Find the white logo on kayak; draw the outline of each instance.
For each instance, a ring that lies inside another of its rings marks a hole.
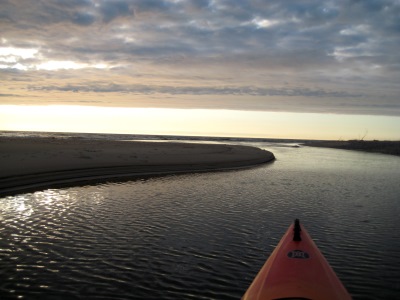
[[[310,256],[307,252],[300,250],[293,250],[289,252],[288,252],[287,256],[290,258],[302,259],[306,259],[310,258]]]

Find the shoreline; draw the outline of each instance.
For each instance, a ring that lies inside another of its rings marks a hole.
[[[173,174],[231,170],[251,167],[273,161],[275,157],[271,152],[248,146],[219,144],[209,144],[166,142],[112,141],[69,138],[7,137],[0,137],[0,163],[2,167],[0,171],[0,196],[15,195],[22,192],[35,191],[47,188],[99,183],[109,181],[124,180]]]
[[[373,153],[378,153],[390,155],[400,156],[400,141],[377,141],[351,140],[346,141],[309,141],[304,143],[305,146],[316,147],[331,148],[338,149],[359,151]]]

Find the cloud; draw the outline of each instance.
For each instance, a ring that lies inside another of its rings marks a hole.
[[[133,8],[130,4],[129,1],[120,0],[112,1],[105,1],[103,0],[99,6],[100,13],[102,17],[102,21],[106,23],[107,23],[117,18],[120,18],[129,16],[133,16],[134,12]]]
[[[108,84],[97,85],[95,84],[86,84],[84,85],[47,86],[30,85],[27,89],[34,91],[55,91],[78,92],[112,93],[154,94],[187,95],[240,95],[263,96],[285,96],[292,97],[296,96],[319,97],[359,97],[364,96],[361,94],[353,94],[343,91],[327,91],[323,89],[297,88],[262,88],[247,86],[225,86],[221,87],[193,86],[187,86],[183,87],[175,86],[143,85],[130,85]]]
[[[355,53],[361,49],[360,57],[367,53],[372,57],[387,52],[379,45],[386,39],[378,34],[386,33],[389,28],[393,31],[399,23],[399,5],[394,1],[364,1],[358,2],[350,1],[341,6],[335,1],[279,1],[266,3],[261,1],[156,1],[100,0],[96,1],[40,1],[30,6],[24,1],[6,2],[4,18],[13,22],[5,22],[15,31],[28,31],[22,35],[33,34],[39,40],[34,45],[41,44],[40,39],[50,48],[70,56],[78,54],[86,49],[104,60],[111,50],[127,58],[131,57],[156,59],[168,55],[173,51],[201,57],[248,54],[260,56],[261,52],[268,57],[286,53],[294,54],[308,52],[311,59],[316,51],[326,56],[330,55],[339,59],[347,59],[343,51]],[[58,28],[57,24],[65,24],[67,28]],[[40,29],[46,30],[46,34],[36,32]],[[16,36],[10,36],[9,40],[17,40]],[[116,20],[115,26],[109,24]],[[398,46],[398,39],[393,46]],[[370,19],[366,20],[366,14]]]
[[[20,97],[20,95],[12,94],[6,94],[0,93],[0,97]]]
[[[2,0],[0,14],[0,25],[2,29],[0,44],[0,72],[4,74],[11,70],[24,72],[40,83],[35,90],[68,92],[72,90],[105,93],[113,91],[124,93],[160,93],[186,95],[248,95],[274,97],[353,98],[359,101],[363,97],[391,99],[394,106],[398,104],[399,88],[394,83],[400,81],[400,2],[395,0],[327,1],[308,0],[304,1],[221,0],[217,1],[161,0],[65,0],[18,1]],[[75,82],[86,81],[88,75],[93,81],[105,77],[116,84],[80,86]],[[293,88],[282,87],[282,82],[288,82]],[[28,89],[20,83],[20,90]],[[5,84],[16,83],[10,79]],[[65,81],[66,76],[72,80]]]

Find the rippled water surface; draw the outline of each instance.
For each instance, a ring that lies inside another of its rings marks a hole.
[[[390,156],[331,149],[283,147],[275,144],[253,144],[273,151],[277,159],[274,163],[247,170],[170,176],[127,182],[48,190],[0,199],[0,298],[53,299],[239,299],[294,218],[300,218],[343,282],[355,299],[400,299],[400,236],[399,232],[400,158]]]

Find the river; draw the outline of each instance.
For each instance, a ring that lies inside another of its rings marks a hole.
[[[276,162],[245,170],[167,176],[60,189],[50,189],[0,199],[0,299],[237,299],[241,297],[289,225],[295,218],[299,218],[330,263],[354,299],[399,299],[400,295],[400,204],[400,158],[394,156],[333,149],[301,147],[280,143],[254,143],[243,143],[272,151],[277,158]]]

